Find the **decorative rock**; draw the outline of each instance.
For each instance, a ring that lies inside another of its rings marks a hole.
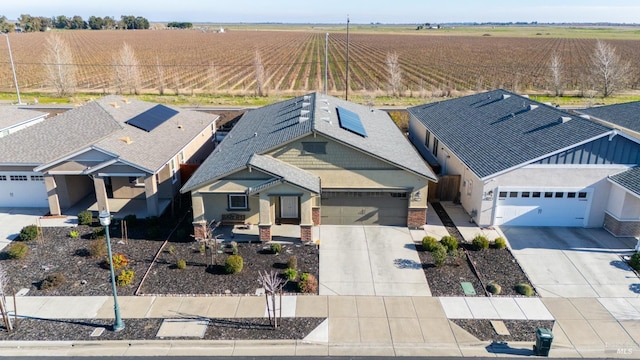
[[[263,288],[257,288],[255,292],[255,295],[260,296],[265,294],[265,289]]]
[[[228,288],[226,291],[225,289],[225,294],[227,295],[231,294],[231,292]]]

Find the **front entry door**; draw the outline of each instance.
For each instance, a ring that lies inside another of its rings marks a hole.
[[[296,219],[299,217],[298,200],[298,196],[281,196],[280,199],[281,218],[286,219]]]

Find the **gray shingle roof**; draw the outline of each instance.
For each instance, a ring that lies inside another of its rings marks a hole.
[[[640,132],[640,101],[626,103],[596,107],[580,110],[578,112],[592,116],[605,121],[628,129],[636,132]]]
[[[32,120],[44,117],[48,114],[45,112],[31,110],[21,109],[14,106],[0,106],[0,131],[7,128]]]
[[[193,175],[181,190],[184,192],[191,191],[205,184],[246,167],[253,154],[263,154],[269,150],[294,140],[316,132],[407,170],[434,180],[435,176],[385,112],[376,110],[371,110],[367,107],[317,93],[306,95],[247,111],[221,143]],[[338,106],[342,107],[359,115],[369,136],[363,137],[341,128],[335,111]]]
[[[215,120],[217,116],[194,111],[176,109],[179,113],[149,133],[124,123],[129,119],[151,108],[157,104],[134,100],[126,100],[119,96],[107,96],[20,131],[0,141],[0,163],[9,164],[46,164],[75,152],[92,146],[115,154],[124,160],[153,172],[158,170],[201,132]],[[128,144],[121,139],[128,138],[132,141]]]
[[[256,168],[272,174],[279,177],[288,182],[316,193],[320,193],[320,178],[306,171],[278,160],[269,156],[255,154],[251,156],[248,164]]]
[[[620,173],[610,176],[609,179],[613,182],[618,184],[639,196],[640,196],[640,167],[635,167]]]
[[[433,135],[459,158],[477,175],[482,178],[522,165],[555,152],[610,133],[612,129],[558,109],[503,90],[497,90],[464,97],[410,108],[409,112],[425,125]],[[564,117],[567,121],[563,123],[559,121]]]

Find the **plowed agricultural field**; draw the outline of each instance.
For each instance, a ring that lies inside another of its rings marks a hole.
[[[114,57],[126,41],[134,50],[140,65],[142,92],[157,93],[162,88],[167,93],[179,92],[249,94],[255,91],[255,52],[259,52],[266,74],[266,89],[271,94],[295,94],[324,89],[324,32],[264,31],[232,31],[220,34],[193,30],[185,31],[69,31],[57,33],[71,45],[77,72],[78,92],[114,92]],[[407,94],[426,91],[475,90],[502,87],[513,90],[543,90],[549,87],[549,60],[555,51],[563,61],[565,89],[580,89],[586,83],[595,40],[586,39],[536,38],[515,38],[472,36],[432,36],[397,34],[356,34],[350,34],[350,91],[365,93],[389,89],[386,57],[389,52],[398,53],[402,77],[403,91]],[[47,91],[44,66],[46,33],[9,34],[20,87],[23,91]],[[332,33],[329,37],[329,63],[328,88],[330,92],[343,92],[345,88],[346,33]],[[635,69],[640,69],[640,42],[632,40],[608,40],[623,58],[631,62]],[[0,91],[13,91],[13,84],[5,41],[0,41]],[[632,88],[638,88],[639,80],[637,74],[631,83]]]

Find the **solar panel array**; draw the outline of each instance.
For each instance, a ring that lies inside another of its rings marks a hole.
[[[140,114],[125,122],[130,125],[145,131],[150,132],[154,129],[162,124],[177,114],[179,112],[163,105],[156,105],[150,109]]]
[[[358,114],[345,109],[341,107],[337,107],[337,111],[340,125],[340,127],[346,130],[354,133],[363,137],[367,137],[367,134],[363,124]]]

